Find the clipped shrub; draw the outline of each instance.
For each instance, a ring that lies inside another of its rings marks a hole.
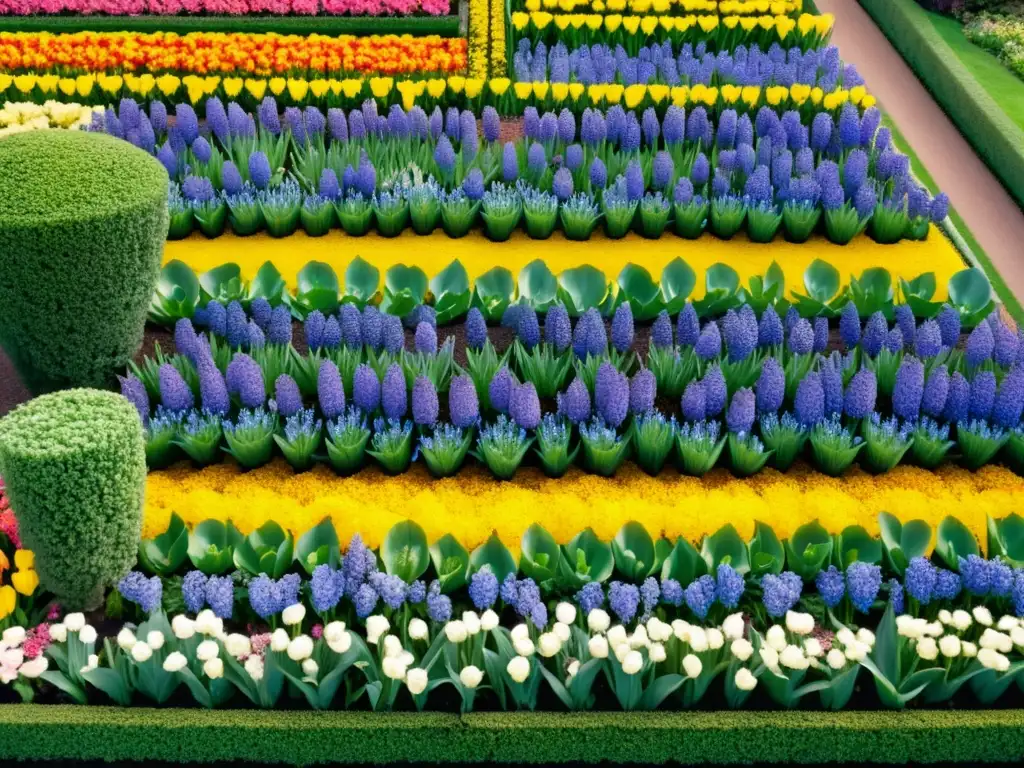
[[[141,422],[133,405],[116,393],[86,389],[75,389],[41,396],[19,407],[0,422],[0,470],[12,508],[17,514],[24,545],[35,552],[35,563],[42,585],[70,609],[94,608],[102,600],[104,589],[119,581],[135,564],[140,538],[146,465]]]
[[[0,143],[0,262],[0,343],[12,358],[24,382],[35,393],[72,386],[103,386],[130,358],[141,344],[147,310],[156,283],[167,226],[167,173],[157,160],[122,140],[105,135],[71,131],[43,130],[9,136]]]

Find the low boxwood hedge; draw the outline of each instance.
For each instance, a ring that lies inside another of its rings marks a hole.
[[[320,763],[354,764],[421,763],[564,763],[701,764],[950,763],[1017,762],[1024,754],[1024,710],[865,712],[487,713],[462,716],[436,713],[296,712],[125,709],[97,706],[0,705],[0,759],[206,762],[239,760],[297,765]]]
[[[970,143],[1019,204],[1024,205],[1024,131],[1011,120],[984,90],[929,21],[921,7],[913,0],[858,0],[868,12]]]

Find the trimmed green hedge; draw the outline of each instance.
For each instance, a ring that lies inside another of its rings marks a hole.
[[[1020,205],[1024,206],[1024,133],[983,89],[940,35],[914,0],[858,0],[864,7],[971,144]]]
[[[15,409],[0,422],[0,470],[26,546],[36,553],[35,566],[42,584],[70,609],[91,608],[101,603],[104,590],[124,576],[135,564],[140,539],[146,467],[141,423],[135,408],[119,394],[96,390],[77,389],[41,396]]]
[[[107,386],[126,364],[141,345],[147,309],[156,283],[168,224],[167,202],[168,175],[159,161],[126,141],[102,134],[60,130],[43,130],[13,135],[0,141],[0,299],[0,343],[7,350],[26,385],[35,393],[74,386]]]
[[[457,715],[432,713],[290,712],[133,709],[19,704],[0,706],[0,759],[211,762],[240,760],[298,765],[317,763],[569,763],[728,764],[923,763],[1012,763],[1024,757],[1024,710],[867,712],[511,713]]]
[[[71,33],[83,31],[104,32],[114,31],[155,32],[159,31],[186,34],[192,32],[226,32],[341,35],[406,34],[417,36],[436,35],[447,37],[459,37],[459,16],[387,17],[277,16],[86,16],[0,16],[0,32],[34,32]]]

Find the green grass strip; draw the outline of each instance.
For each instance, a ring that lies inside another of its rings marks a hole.
[[[221,32],[342,35],[407,34],[416,36],[435,35],[446,37],[459,37],[459,16],[386,17],[277,16],[6,16],[0,17],[0,32],[34,32],[71,33],[83,31],[102,32],[120,31],[141,32],[175,32],[183,35],[192,32]]]
[[[713,764],[950,763],[1014,762],[1024,757],[1024,710],[864,712],[488,713],[464,716],[436,713],[297,712],[130,709],[96,706],[0,705],[0,759],[206,762],[239,760],[300,765],[328,762],[342,764],[409,762],[533,764],[581,762]]]

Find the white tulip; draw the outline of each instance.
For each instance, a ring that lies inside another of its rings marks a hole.
[[[917,642],[916,647],[917,656],[925,660],[933,660],[937,658],[938,654],[938,647],[934,638],[928,636],[920,638]]]
[[[691,627],[688,623],[679,619],[675,619],[671,624],[674,636],[682,642],[689,642],[690,632]]]
[[[969,628],[973,622],[971,615],[967,611],[960,609],[952,612],[952,624],[958,631],[963,631]]]
[[[653,642],[663,642],[668,640],[672,635],[672,630],[671,626],[653,616],[647,621],[646,629],[649,639]]]
[[[556,605],[555,616],[557,621],[568,625],[574,623],[576,618],[577,612],[576,607],[570,603],[566,602],[561,602]]]
[[[633,675],[639,673],[643,666],[643,658],[639,651],[633,650],[629,650],[622,661],[622,668],[624,673],[628,675]]]
[[[306,614],[305,606],[301,603],[296,603],[285,608],[282,613],[282,621],[287,626],[293,626],[301,624]]]
[[[428,675],[427,671],[421,668],[412,668],[406,672],[405,682],[411,694],[418,695],[424,692],[428,683]]]
[[[571,631],[569,625],[561,622],[555,622],[552,628],[552,631],[561,643],[568,643],[571,637]]]
[[[126,652],[130,652],[133,647],[138,641],[135,634],[127,627],[123,627],[117,635],[116,641],[119,648]]]
[[[984,626],[988,627],[993,624],[993,619],[990,611],[985,606],[977,606],[971,611],[975,621]]]
[[[807,657],[812,658],[817,658],[823,655],[824,652],[820,642],[817,638],[811,637],[804,641],[803,649]]]
[[[328,643],[337,642],[346,631],[344,622],[338,621],[334,621],[327,624],[323,630],[323,637]],[[410,633],[412,630],[415,621],[422,621],[418,619],[414,619],[410,624]]]
[[[300,635],[289,642],[287,650],[287,654],[290,659],[294,661],[302,661],[308,658],[312,655],[314,648],[314,644],[311,638],[306,635]]]
[[[514,682],[523,683],[530,676],[530,663],[529,659],[522,656],[517,656],[510,660],[506,668],[507,673]]]
[[[724,644],[725,639],[723,633],[717,628],[712,627],[706,630],[706,635],[708,643],[708,647],[712,650],[719,650]]]
[[[830,668],[837,671],[843,669],[846,663],[846,657],[844,653],[837,648],[832,648],[826,656],[826,661]]]
[[[162,631],[154,630],[147,633],[146,642],[153,650],[159,650],[165,645],[165,637]]]
[[[2,641],[9,647],[19,646],[24,642],[26,635],[26,631],[23,627],[17,626],[13,626],[3,631],[2,636]]]
[[[328,647],[335,653],[340,655],[345,653],[351,648],[352,642],[352,638],[351,633],[343,629],[335,637],[326,640]]]
[[[938,613],[938,620],[945,625],[949,625],[953,623],[952,614],[949,610],[945,609],[941,609]]]
[[[196,656],[198,660],[204,662],[218,657],[220,648],[217,642],[212,640],[207,640],[200,643],[196,650]]]
[[[782,625],[777,624],[771,626],[766,633],[766,642],[772,649],[781,652],[788,644],[785,631]]]
[[[727,617],[722,626],[722,630],[727,638],[731,640],[737,639],[743,636],[745,631],[745,624],[743,618],[742,613],[734,613]]]
[[[1002,615],[996,624],[996,628],[999,630],[1007,633],[1016,628],[1020,627],[1020,623],[1018,619],[1011,615]]]
[[[90,654],[87,659],[86,669],[91,670],[98,668],[99,664],[99,658],[97,654]]]
[[[197,615],[195,622],[195,631],[206,636],[218,636],[223,630],[223,621],[218,617],[209,609],[205,609]]]
[[[873,632],[865,628],[860,628],[857,632],[856,637],[858,641],[870,647],[875,646],[876,638]]]
[[[40,677],[48,668],[48,659],[44,656],[39,656],[35,658],[24,662],[20,667],[18,671],[21,676],[30,679],[35,679]]]
[[[616,625],[607,630],[607,635],[609,643],[613,646],[628,642],[627,632],[624,626],[620,625]]]
[[[608,613],[602,609],[598,608],[591,611],[587,617],[587,622],[589,630],[593,632],[606,632],[610,625],[610,617]]]
[[[937,638],[944,634],[945,630],[941,622],[935,621],[934,622],[926,623],[924,630],[924,634],[932,637]]]
[[[743,667],[737,670],[735,677],[735,685],[739,690],[748,692],[753,690],[757,685],[757,679],[748,668]]]
[[[492,631],[498,626],[499,618],[497,614],[492,610],[488,609],[480,617],[482,631]]]
[[[1009,667],[1009,659],[1001,653],[995,650],[988,648],[983,648],[978,651],[977,656],[978,660],[985,668],[994,670],[1000,672],[1005,672]]]
[[[185,668],[188,662],[186,657],[180,652],[174,651],[168,655],[163,664],[164,671],[171,673],[177,672]]]
[[[979,641],[980,648],[990,648],[1004,654],[1012,651],[1013,646],[1013,642],[1010,636],[992,629],[988,627],[983,633]]]
[[[706,651],[709,647],[709,643],[707,634],[703,628],[692,625],[689,629],[689,644],[694,652],[698,653]]]
[[[806,635],[813,631],[814,625],[814,620],[811,614],[788,611],[785,617],[786,628],[791,632],[798,635]]]
[[[511,631],[510,635],[513,642],[520,639],[529,639],[529,627],[524,623],[516,625]]]
[[[172,620],[171,624],[173,633],[178,640],[187,640],[194,636],[196,630],[195,623],[185,615],[177,615]]]
[[[394,680],[404,680],[407,670],[407,666],[402,659],[394,657],[384,657],[382,664],[382,670],[385,676]]]
[[[649,649],[649,656],[652,662],[659,663],[664,662],[667,657],[666,651],[664,645],[659,642],[652,643]]]
[[[687,654],[683,659],[682,663],[683,669],[687,676],[692,679],[699,677],[702,671],[703,667],[701,660],[695,654]]]
[[[528,637],[515,640],[513,646],[517,654],[521,656],[532,656],[536,650],[534,643]]]
[[[302,669],[304,676],[315,681],[319,668],[318,664],[314,659],[309,658],[302,662]]]
[[[415,618],[410,621],[408,629],[410,638],[419,641],[427,641],[429,637],[429,629],[427,623],[420,618]]]
[[[640,624],[629,638],[629,643],[632,649],[637,649],[644,647],[648,647],[650,643],[650,639],[644,626]]]
[[[944,635],[938,642],[940,651],[945,658],[955,658],[960,655],[961,649],[961,640],[955,635]]]
[[[476,636],[481,630],[481,621],[479,616],[473,611],[468,611],[463,613],[462,621],[465,626],[468,636]]]
[[[76,612],[67,615],[64,620],[64,624],[69,632],[79,632],[85,627],[85,619],[84,614],[80,612]]]
[[[575,677],[578,673],[581,666],[579,660],[574,660],[567,666],[567,673],[569,680]]]
[[[541,656],[548,658],[555,656],[561,649],[562,644],[557,635],[552,632],[547,632],[540,635],[538,640],[537,649]]]
[[[477,666],[470,665],[463,668],[459,675],[460,682],[466,687],[470,689],[474,689],[478,687],[483,678],[483,673]]]
[[[149,660],[153,656],[151,647],[146,642],[138,642],[131,648],[131,655],[135,662],[139,663],[143,663]]]
[[[381,615],[372,615],[366,619],[367,642],[374,645],[377,644],[379,638],[390,630],[390,624],[387,618]]]
[[[865,644],[855,640],[853,643],[845,648],[845,655],[848,660],[857,662],[862,661],[868,654],[871,650],[871,648]]]
[[[759,650],[759,655],[765,666],[777,673],[779,669],[779,653],[769,646],[763,645]]]
[[[835,639],[844,646],[847,646],[852,644],[857,640],[854,634],[848,627],[843,627],[835,634]]]
[[[753,647],[751,643],[743,637],[733,640],[730,646],[730,651],[735,658],[742,662],[747,661],[753,653]]]
[[[1013,643],[1019,647],[1024,646],[1024,627],[1018,626],[1010,629],[1010,636]]]
[[[975,658],[978,654],[978,648],[976,644],[972,642],[964,641],[961,644],[961,651],[963,656],[967,658]]]
[[[624,660],[627,654],[632,650],[628,643],[621,643],[613,647],[613,652],[616,658],[621,664]]]
[[[590,638],[588,645],[588,650],[591,657],[601,659],[607,658],[609,651],[608,640],[603,635],[597,635]]]
[[[290,642],[290,638],[287,632],[283,628],[279,628],[272,633],[270,646],[272,651],[279,652],[286,651]]]
[[[222,678],[224,671],[223,661],[219,658],[214,658],[204,662],[203,669],[205,675],[212,680]]]
[[[96,629],[91,625],[85,625],[79,632],[79,640],[84,643],[87,644],[95,643],[98,636]]]
[[[388,634],[383,639],[384,656],[397,657],[403,653],[404,649],[400,640],[396,635]]]
[[[407,651],[403,651],[403,653],[398,657],[402,662],[407,667],[411,666],[415,661],[415,657],[411,652]]]
[[[233,633],[228,635],[225,641],[225,649],[229,655],[236,659],[242,658],[243,656],[247,656],[251,653],[252,649],[250,638],[245,635],[237,633]]]
[[[251,655],[246,660],[244,666],[246,672],[254,682],[258,682],[263,679],[265,671],[265,666],[262,657],[257,655]]]
[[[57,643],[62,643],[66,642],[67,634],[67,628],[65,624],[61,623],[50,624],[49,632],[51,641]]]
[[[809,661],[805,656],[801,648],[795,645],[788,645],[779,653],[779,658],[781,665],[794,670],[806,670],[809,666]]]

